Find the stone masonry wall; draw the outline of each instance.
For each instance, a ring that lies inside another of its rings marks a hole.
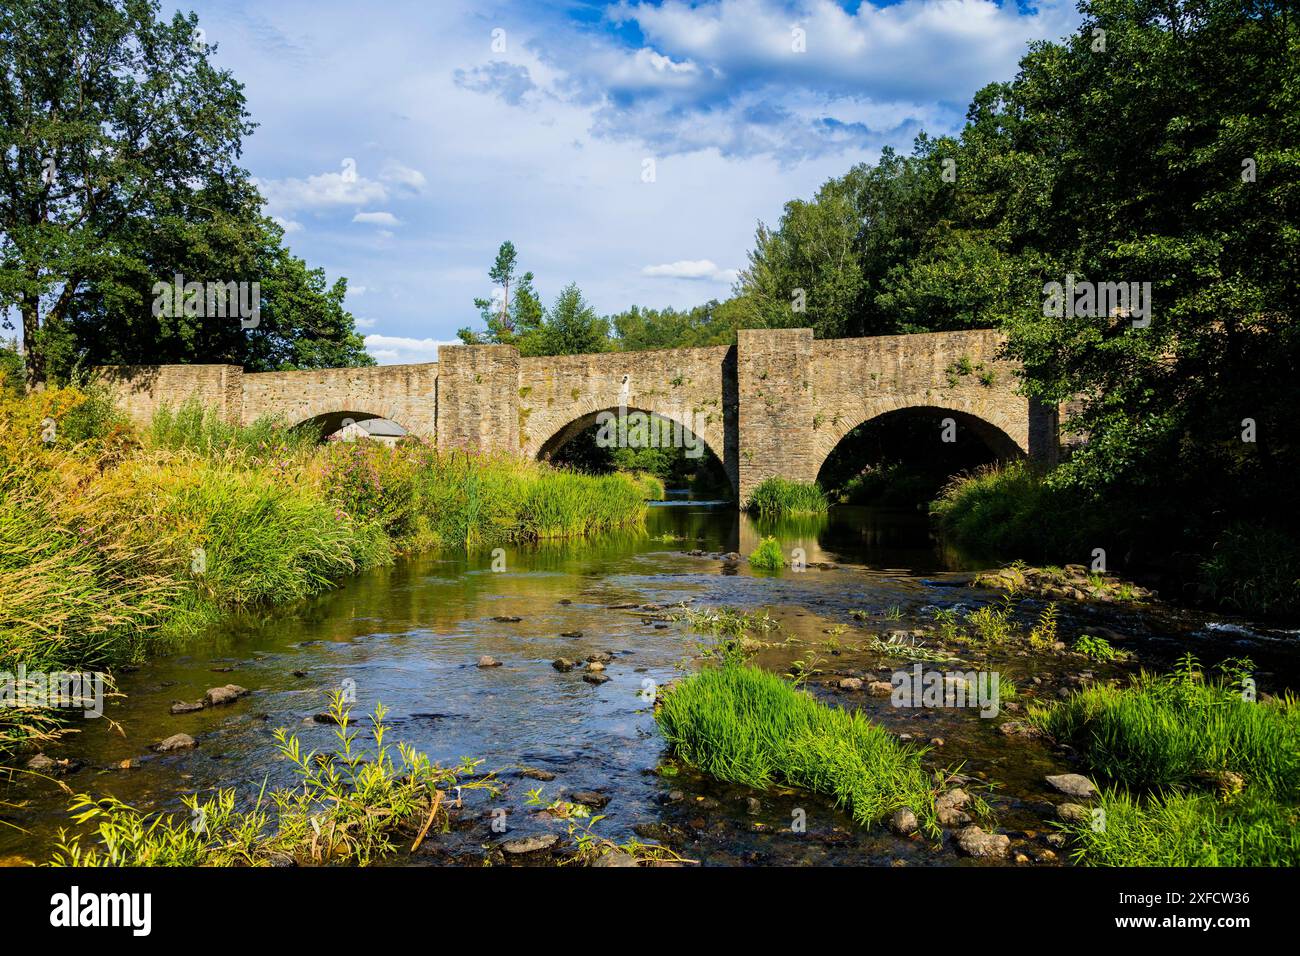
[[[477,346],[439,346],[439,366],[437,395],[438,417],[437,443],[439,448],[487,452],[496,451],[519,452],[519,352],[514,347],[497,345]]]
[[[722,462],[742,501],[768,475],[811,482],[841,439],[861,423],[891,411],[923,406],[955,412],[959,428],[971,428],[1001,457],[1026,454],[1051,462],[1058,445],[1057,413],[1016,394],[1016,366],[997,357],[1003,340],[992,330],[815,341],[809,329],[740,330],[736,346],[522,359],[511,346],[442,346],[437,364],[246,374],[234,366],[210,365],[113,368],[100,370],[122,407],[135,419],[146,422],[163,401],[175,405],[191,397],[218,409],[227,421],[248,423],[263,415],[276,415],[294,424],[310,420],[334,429],[346,418],[390,418],[414,434],[436,440],[439,448],[508,452],[543,459],[566,440],[595,422],[598,413],[620,407],[654,413],[691,429]]]

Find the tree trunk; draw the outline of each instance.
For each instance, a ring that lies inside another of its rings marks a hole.
[[[26,386],[29,391],[39,391],[44,388],[46,376],[44,358],[39,341],[39,299],[29,293],[23,297],[21,309],[26,371]]]

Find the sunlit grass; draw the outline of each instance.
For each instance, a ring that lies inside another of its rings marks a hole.
[[[779,677],[751,666],[730,662],[722,666],[701,671],[665,694],[657,711],[657,722],[676,757],[720,779],[762,789],[785,784],[829,796],[861,824],[880,822],[900,808],[910,807],[927,830],[936,834],[932,788],[917,751],[903,746],[861,715],[822,704]]]

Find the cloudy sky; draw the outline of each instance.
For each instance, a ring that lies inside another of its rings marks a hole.
[[[374,4],[328,0],[190,0],[217,61],[245,84],[250,111],[260,127],[246,144],[245,159],[296,255],[350,281],[349,306],[380,363],[433,360],[437,344],[478,319],[472,299],[492,294],[486,272],[501,241],[511,239],[546,302],[573,280],[602,314],[637,305],[682,307],[725,296],[751,245],[756,221],[775,222],[786,199],[810,195],[821,182],[891,145],[907,150],[918,131],[956,131],[972,93],[988,81],[1010,78],[1029,40],[1061,37],[1078,21],[1071,0],[1042,0],[1036,5],[970,0],[835,3],[828,0],[711,0],[646,3],[388,1]]]

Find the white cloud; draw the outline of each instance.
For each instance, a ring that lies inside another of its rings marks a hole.
[[[354,323],[357,329],[368,329],[372,328],[377,324],[377,320],[372,318],[355,318]]]
[[[287,234],[293,234],[301,231],[303,227],[300,222],[278,216],[271,217],[283,230]]]
[[[388,195],[386,187],[380,182],[363,177],[352,171],[345,169],[339,172],[322,173],[304,178],[266,179],[255,180],[270,208],[279,214],[306,209],[314,209],[345,205],[359,206],[386,199]]]
[[[401,224],[399,220],[391,212],[385,211],[373,211],[369,212],[359,212],[355,214],[352,220],[355,223],[360,223],[387,226],[397,226]]]
[[[427,338],[422,339],[375,334],[365,335],[364,341],[367,352],[381,365],[437,362],[437,350],[440,345],[459,344],[458,342],[438,340]]]
[[[416,169],[408,167],[398,161],[389,159],[381,166],[380,179],[386,182],[405,187],[416,192],[421,191],[427,182],[426,178],[423,173]]]
[[[681,260],[666,264],[647,266],[641,270],[643,275],[657,278],[696,279],[708,279],[731,282],[736,279],[736,270],[722,270],[711,260],[704,259],[700,260]]]

